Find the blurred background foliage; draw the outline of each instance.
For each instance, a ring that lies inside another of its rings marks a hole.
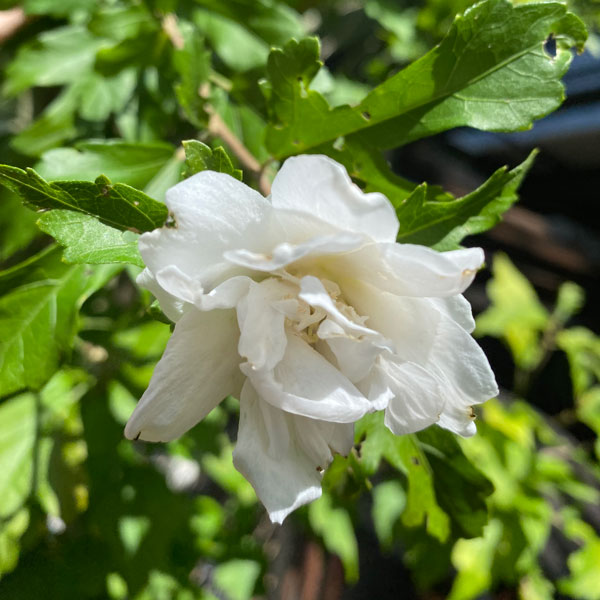
[[[134,286],[137,266],[65,264],[36,224],[39,215],[23,207],[17,196],[0,188],[0,335],[6,339],[21,315],[28,315],[25,336],[36,369],[26,373],[28,392],[8,378],[16,366],[0,363],[7,384],[0,401],[0,599],[247,600],[254,597],[315,599],[358,598],[522,598],[527,600],[600,598],[600,339],[596,336],[598,241],[584,226],[589,209],[577,208],[590,252],[575,252],[575,263],[565,263],[567,242],[557,244],[561,260],[529,252],[535,243],[554,244],[551,234],[516,245],[510,241],[511,224],[523,238],[528,234],[509,218],[503,234],[474,240],[488,250],[492,276],[469,293],[478,314],[477,331],[504,388],[500,397],[483,405],[478,413],[478,436],[464,441],[436,427],[411,436],[396,437],[380,425],[381,415],[369,415],[356,426],[356,448],[348,458],[337,457],[324,476],[324,497],[292,515],[281,528],[270,524],[251,487],[231,465],[238,413],[237,400],[230,398],[181,439],[163,446],[128,442],[121,432],[171,334],[169,325],[153,319],[150,295]],[[325,65],[312,83],[332,105],[358,102],[368,90],[436,44],[470,0],[391,1],[161,0],[30,0],[19,3],[1,0],[0,9],[22,8],[25,17],[1,43],[0,162],[34,168],[47,179],[94,179],[100,172],[160,200],[184,169],[180,141],[195,137],[216,148],[229,142],[219,124],[224,123],[260,163],[270,157],[261,136],[268,115],[258,82],[264,77],[270,48],[311,33],[320,36]],[[433,173],[448,189],[475,188],[495,151],[474,156],[454,139],[444,136],[392,152],[388,159],[403,176],[416,180]],[[589,52],[597,51],[600,14],[597,0],[574,0],[573,8],[590,27]],[[534,188],[556,163],[546,163],[542,162],[523,194],[528,220],[543,201]],[[51,302],[63,307],[48,339],[36,335]],[[55,284],[40,288],[33,313],[22,295],[42,275]],[[513,251],[536,285],[515,266],[500,249]],[[579,95],[582,106],[598,100],[598,86]],[[507,159],[514,165],[525,150],[515,142]],[[561,402],[543,403],[552,385]],[[244,174],[251,184],[257,173]]]

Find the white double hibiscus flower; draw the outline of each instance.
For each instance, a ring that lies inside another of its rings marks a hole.
[[[137,281],[156,296],[165,312],[177,325],[146,391],[125,428],[128,438],[168,442],[192,428],[229,394],[240,398],[239,430],[233,464],[250,481],[274,522],[281,522],[291,511],[321,495],[321,472],[330,464],[334,451],[346,455],[353,445],[353,423],[367,413],[385,409],[385,424],[396,434],[412,433],[435,423],[466,437],[475,433],[471,406],[494,396],[498,389],[486,357],[470,335],[474,325],[469,304],[461,295],[483,262],[482,249],[469,249],[440,253],[423,246],[395,243],[399,224],[389,199],[378,193],[364,194],[350,179],[344,167],[324,156],[310,155],[287,159],[274,181],[269,199],[226,174],[204,170],[167,191],[167,204],[176,224],[141,235],[138,246],[147,267]]]

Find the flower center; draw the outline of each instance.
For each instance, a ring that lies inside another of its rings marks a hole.
[[[327,311],[321,307],[311,305],[297,295],[301,287],[301,278],[283,269],[276,273],[278,280],[289,288],[291,283],[297,294],[290,293],[285,295],[280,304],[285,306],[284,312],[286,316],[285,323],[287,329],[299,336],[309,344],[314,347],[320,340],[318,333],[321,323],[329,316]],[[349,320],[363,327],[368,317],[360,316],[353,307],[347,304],[343,299],[340,288],[336,283],[320,277],[320,281],[336,309]]]

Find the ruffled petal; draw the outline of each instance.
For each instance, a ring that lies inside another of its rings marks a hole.
[[[234,465],[251,483],[273,522],[282,523],[286,516],[295,509],[321,496],[321,471],[327,467],[332,459],[332,450],[346,454],[350,451],[353,441],[353,425],[323,422],[289,414],[260,399],[251,384],[247,380],[241,394],[239,432],[233,455]]]
[[[462,293],[470,284],[484,260],[483,250],[475,248],[440,253],[424,246],[408,244],[370,244],[342,255],[328,257],[327,268],[335,274],[335,279],[343,289],[343,282],[355,279],[368,283],[381,290],[400,296],[429,297],[449,297]]]
[[[258,284],[253,282],[248,293],[239,304],[237,310],[240,335],[238,351],[241,356],[246,358],[251,369],[263,369],[272,370],[282,359],[286,349],[287,341],[285,329],[285,314],[274,307],[274,303],[284,297],[290,286],[276,279],[269,279]]]
[[[257,252],[265,252],[272,244],[265,232],[265,224],[270,220],[272,211],[270,203],[257,192],[228,175],[211,171],[203,171],[179,183],[167,191],[166,202],[175,220],[175,226],[167,226],[141,235],[139,239],[140,252],[148,269],[155,274],[168,266],[175,265],[192,280],[208,291],[226,278],[244,273],[224,259],[222,254],[227,250],[242,248]]]
[[[154,442],[171,440],[181,435],[201,420],[228,394],[238,395],[243,378],[239,368],[240,359],[236,351],[238,331],[235,312],[231,310],[217,310],[207,313],[193,309],[186,312],[177,324],[163,356],[156,367],[149,385],[125,427],[125,435],[130,439],[141,439]]]
[[[439,380],[447,397],[447,404],[465,408],[485,401],[497,395],[498,389],[493,372],[484,353],[476,342],[459,323],[437,308],[436,304],[427,298],[398,297],[381,291],[367,284],[356,282],[345,289],[348,301],[363,314],[369,314],[367,325],[379,331],[394,342],[396,349],[395,355],[400,361],[416,363],[424,368]]]
[[[260,397],[276,407],[291,413],[311,418],[340,423],[354,422],[372,410],[371,404],[353,384],[335,367],[297,335],[288,333],[285,355],[273,370],[264,370],[253,369],[249,363],[244,363],[239,367],[250,380]]]
[[[338,324],[330,319],[325,319],[318,328],[317,335],[326,342],[334,357],[339,369],[351,382],[355,383],[365,378],[384,349],[381,345],[368,338],[360,339],[348,336],[345,330]]]
[[[171,321],[176,322],[181,318],[184,313],[188,303],[179,297],[165,290],[157,281],[155,276],[150,270],[146,268],[136,277],[136,283],[142,288],[146,289],[152,293],[158,301],[161,309],[164,313]]]
[[[396,240],[399,225],[395,210],[387,198],[379,193],[365,194],[353,183],[344,167],[328,157],[320,155],[304,155],[287,159],[273,182],[271,198],[274,208],[309,213],[339,229],[365,234],[374,240],[392,242]]]
[[[252,281],[248,276],[240,275],[229,278],[205,294],[200,281],[194,280],[187,275],[176,265],[169,265],[156,273],[155,280],[163,294],[169,294],[174,297],[201,310],[207,311],[218,309],[234,308],[248,292]]]
[[[300,290],[299,297],[312,307],[323,309],[330,317],[333,321],[342,327],[344,331],[360,336],[371,336],[377,338],[381,337],[379,333],[362,325],[344,314],[341,311],[335,304],[322,282],[317,278],[313,276],[304,276],[300,282]]]
[[[394,395],[386,407],[384,423],[394,434],[401,435],[419,431],[439,421],[445,404],[445,399],[438,379],[422,367],[414,363],[381,360],[378,369],[383,385],[387,385]]]
[[[230,250],[224,253],[224,257],[233,264],[255,270],[268,272],[275,271],[300,260],[315,256],[343,253],[357,248],[364,245],[364,237],[358,234],[344,232],[333,234],[312,237],[308,241],[298,244],[292,244],[285,242],[276,245],[272,251],[267,254],[263,253],[258,253],[245,249]]]

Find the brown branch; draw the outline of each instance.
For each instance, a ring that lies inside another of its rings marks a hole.
[[[11,9],[0,11],[0,43],[2,43],[11,37],[26,23],[28,19],[22,8],[16,7]]]
[[[246,169],[257,179],[260,192],[266,197],[270,194],[271,185],[263,167],[259,162],[244,145],[238,137],[232,132],[224,121],[208,102],[203,108],[209,116],[208,131],[212,136],[221,138]],[[175,15],[171,13],[165,16],[162,21],[162,28],[176,49],[182,49],[184,45],[184,40]],[[207,100],[210,93],[210,88],[207,81],[198,91],[199,96]],[[210,79],[220,78],[219,85],[224,85],[221,76],[216,73],[212,73]]]
[[[263,168],[259,162],[250,152],[230,129],[217,112],[208,104],[205,109],[209,115],[208,129],[209,133],[213,136],[222,138],[225,143],[246,169],[250,171],[257,179],[260,192],[265,196],[269,196],[271,186],[270,182]]]
[[[184,39],[178,25],[177,18],[173,13],[169,13],[162,19],[162,29],[170,40],[174,47],[178,50],[184,49]]]

